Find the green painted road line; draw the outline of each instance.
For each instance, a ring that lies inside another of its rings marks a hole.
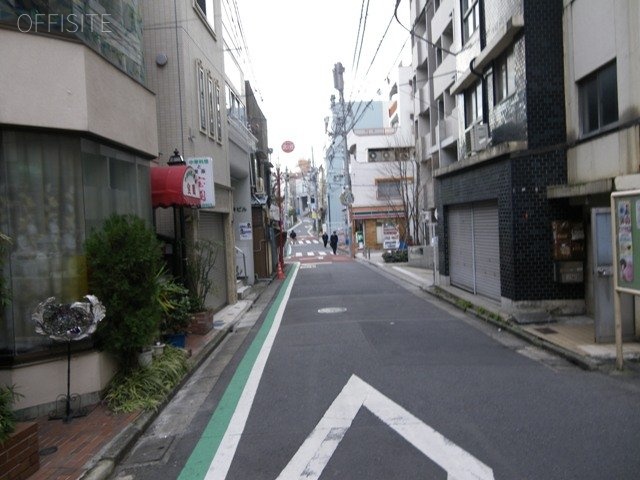
[[[211,418],[178,478],[180,480],[193,480],[204,479],[232,418],[249,377],[267,336],[273,325],[277,311],[294,276],[297,266],[293,266],[289,270],[287,277],[281,286],[275,301],[270,308],[265,318],[264,322],[240,363]]]

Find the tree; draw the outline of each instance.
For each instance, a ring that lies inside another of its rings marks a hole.
[[[385,181],[389,184],[383,196],[389,207],[394,209],[401,205],[401,213],[397,216],[403,219],[405,223],[402,232],[404,242],[408,244],[410,239],[416,244],[422,243],[422,234],[420,226],[420,198],[423,192],[423,187],[420,180],[420,169],[412,147],[396,147],[391,149],[391,160],[383,163],[382,170],[386,176]]]

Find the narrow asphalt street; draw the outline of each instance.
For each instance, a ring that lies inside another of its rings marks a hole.
[[[286,281],[273,283],[272,290],[189,380],[116,470],[112,478],[121,479],[333,479],[466,479],[633,479],[640,467],[636,432],[640,430],[640,386],[637,381],[584,370],[464,314],[417,289],[406,288],[380,270],[339,255],[289,264]],[[298,243],[291,246],[291,260],[298,252],[321,251],[304,232],[298,232]]]

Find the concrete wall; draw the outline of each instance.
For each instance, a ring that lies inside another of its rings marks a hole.
[[[67,394],[67,358],[67,356],[16,366],[9,370],[0,370],[0,384],[15,385],[16,391],[24,396],[13,405],[21,419],[30,419],[47,414],[56,408],[56,402],[59,396]],[[72,354],[70,367],[71,375],[70,389],[72,394],[76,394],[81,397],[83,406],[98,402],[100,394],[117,370],[117,363],[113,357],[104,352],[89,351]]]
[[[55,38],[6,30],[0,30],[0,56],[4,65],[0,70],[0,85],[11,85],[11,89],[0,89],[0,124],[6,124],[87,132],[94,134],[150,156],[157,156],[158,138],[156,123],[156,106],[154,94],[119,70],[83,44]]]

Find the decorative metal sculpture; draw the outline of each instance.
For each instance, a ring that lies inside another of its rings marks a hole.
[[[65,403],[65,416],[52,413],[49,418],[62,418],[65,423],[69,422],[73,416],[80,416],[86,414],[79,404],[79,398],[77,394],[71,395],[70,388],[71,341],[77,341],[91,336],[95,331],[99,322],[105,317],[106,311],[99,299],[91,294],[84,297],[85,301],[75,302],[71,304],[63,304],[57,303],[55,297],[51,297],[39,304],[32,316],[35,323],[36,333],[47,336],[53,340],[67,343],[67,395],[60,395]],[[73,412],[71,407],[72,399],[78,402],[78,407]]]

